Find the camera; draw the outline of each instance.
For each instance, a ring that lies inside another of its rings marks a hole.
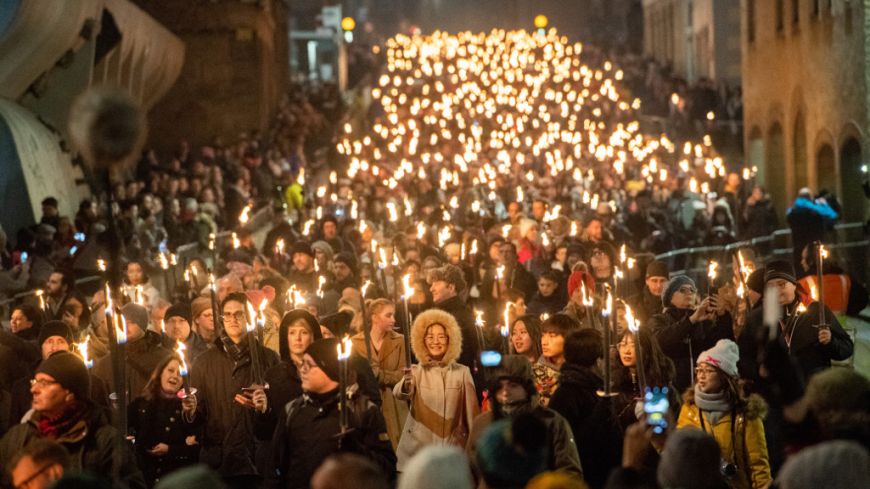
[[[734,463],[730,463],[723,459],[720,459],[720,473],[725,477],[729,479],[734,477],[737,473],[737,467]]]

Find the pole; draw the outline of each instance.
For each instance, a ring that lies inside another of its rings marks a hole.
[[[372,357],[371,348],[371,320],[368,315],[365,303],[365,293],[371,282],[367,281],[361,288],[360,293],[360,303],[361,313],[363,316],[363,329],[366,351],[367,358],[370,362]]]
[[[819,324],[819,328],[825,328],[829,327],[825,323],[824,287],[824,281],[823,262],[825,255],[824,247],[821,241],[818,241],[816,246],[817,256],[817,271],[818,303]]]

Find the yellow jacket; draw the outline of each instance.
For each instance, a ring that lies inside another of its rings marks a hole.
[[[756,395],[751,395],[745,408],[737,411],[732,435],[732,413],[726,413],[713,425],[705,412],[705,431],[713,436],[719,444],[722,458],[737,466],[737,474],[730,482],[731,487],[741,489],[760,489],[766,487],[772,480],[763,425],[763,419],[766,414],[767,407],[763,399]],[[677,423],[677,428],[692,427],[702,429],[699,408],[694,402],[694,391],[689,390],[685,397],[685,402],[682,406]]]

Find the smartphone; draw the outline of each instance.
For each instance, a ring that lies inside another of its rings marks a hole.
[[[78,249],[77,246],[72,246],[69,251],[69,255],[72,256],[76,253]]]
[[[20,255],[20,262],[23,264],[27,262],[28,258],[28,254],[26,251],[22,251]]]
[[[500,364],[502,359],[502,355],[496,351],[489,350],[483,351],[480,355],[481,365],[485,367],[496,367]]]
[[[74,234],[74,238],[76,241],[83,242],[86,240],[86,236],[85,233],[79,232],[78,232]]]
[[[667,395],[669,391],[667,387],[654,387],[651,389],[647,387],[644,397],[644,411],[646,415],[647,424],[652,427],[653,432],[657,434],[662,434],[668,426],[667,415],[670,406]]]

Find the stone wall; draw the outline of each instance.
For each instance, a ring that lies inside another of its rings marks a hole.
[[[868,66],[864,45],[866,38],[863,2],[843,0],[822,1],[808,0],[741,0],[741,29],[744,117],[744,138],[748,162],[758,165],[761,182],[770,190],[780,210],[790,204],[799,188],[807,186],[816,191],[823,187],[834,192],[843,200],[847,221],[863,218],[866,203],[860,189],[859,169],[867,146],[867,93],[865,75]],[[798,15],[794,15],[793,5],[798,5]]]
[[[266,129],[288,82],[288,47],[286,6],[282,0],[266,0],[258,2],[235,0],[206,1],[202,0],[136,0],[137,4],[183,40],[186,46],[185,64],[178,81],[149,114],[151,145],[162,150],[174,149],[182,137],[195,146],[210,143],[217,137],[233,141],[239,133]]]

